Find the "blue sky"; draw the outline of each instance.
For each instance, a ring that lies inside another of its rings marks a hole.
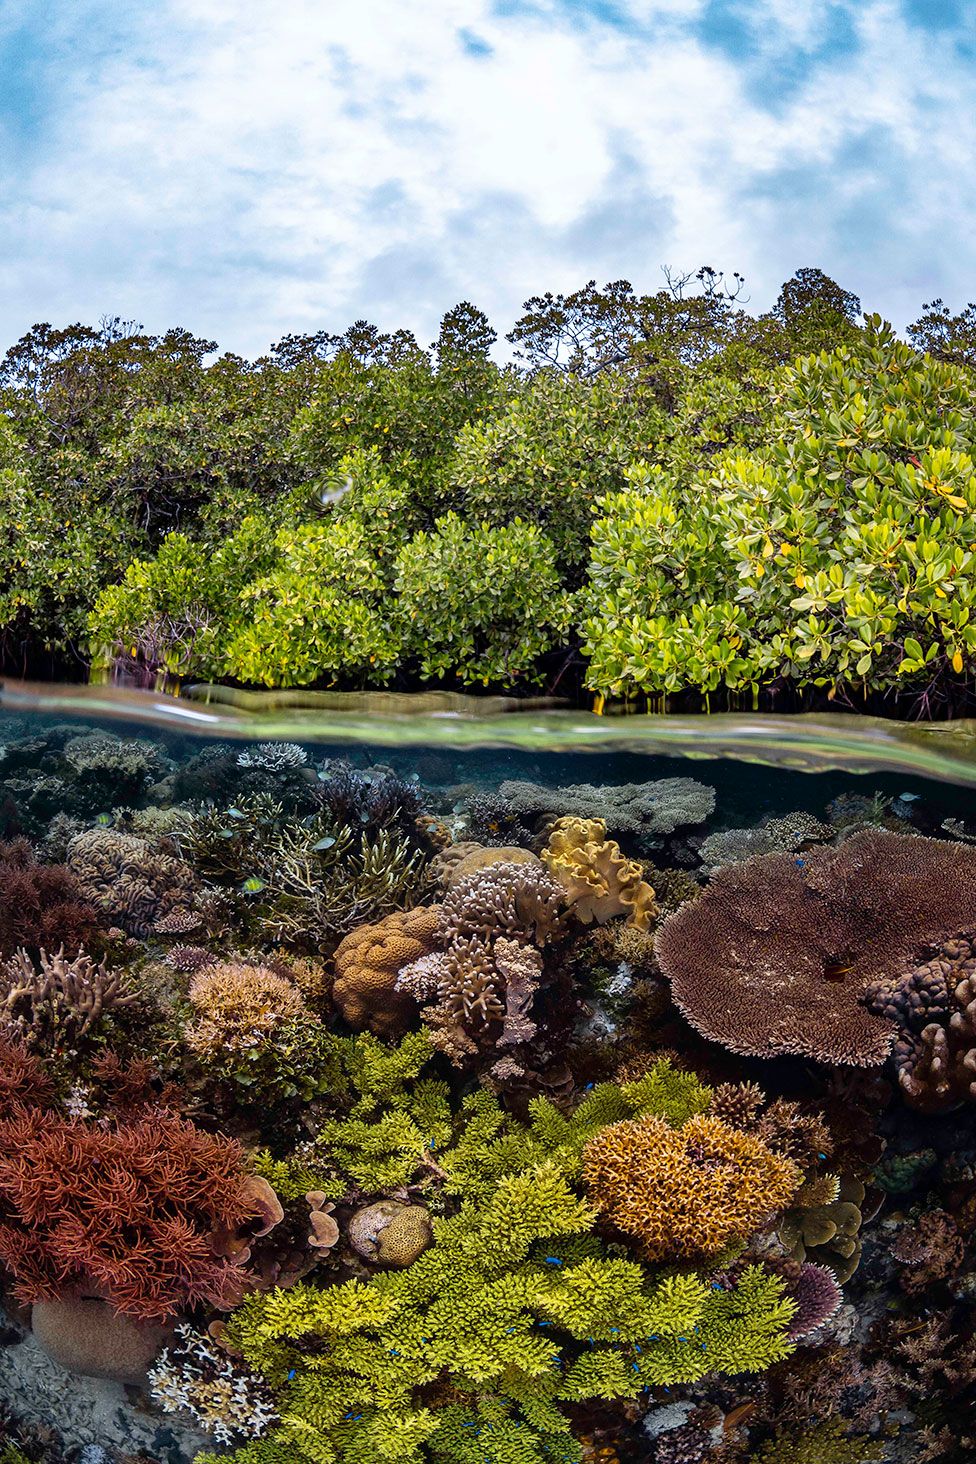
[[[765,307],[797,266],[819,265],[901,326],[936,294],[957,308],[976,295],[976,0],[409,0],[0,0],[0,346],[13,341],[37,319],[61,323],[117,314],[158,330],[178,322],[249,356],[290,330],[337,329],[364,315],[387,329],[404,323],[429,342],[442,312],[462,297],[478,303],[504,333],[528,294],[627,276],[640,288],[658,288],[662,265],[692,270],[702,263],[745,274],[753,306]]]

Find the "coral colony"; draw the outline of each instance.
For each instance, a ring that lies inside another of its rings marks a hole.
[[[920,800],[842,793],[818,808],[769,812],[744,828],[697,779],[546,785],[483,768],[480,781],[460,780],[444,758],[426,780],[284,743],[189,746],[10,720],[0,758],[6,841],[0,848],[0,1259],[7,1359],[30,1344],[77,1381],[120,1389],[115,1406],[169,1442],[140,1460],[249,1464],[893,1464],[972,1460],[976,1446],[976,852],[962,820],[939,821]],[[8,1399],[4,1464],[132,1460],[112,1443],[51,1417],[45,1430]]]

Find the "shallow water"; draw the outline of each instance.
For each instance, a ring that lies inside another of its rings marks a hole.
[[[90,913],[60,915],[69,930],[141,994],[144,1032],[122,1011],[90,1045],[31,1020],[22,1000],[0,1016],[51,1069],[60,1102],[80,1104],[80,1124],[118,1124],[92,1065],[105,1048],[159,1063],[160,1078],[192,1091],[191,1120],[284,1160],[315,1137],[334,1097],[298,1065],[287,1080],[226,1074],[227,1051],[202,1056],[191,974],[232,960],[248,972],[280,959],[306,1027],[299,1046],[369,1028],[387,1042],[430,1026],[435,1074],[455,1106],[478,1087],[494,1094],[514,1124],[527,1121],[529,1098],[543,1096],[569,1114],[590,1090],[665,1053],[707,1083],[758,1082],[769,1102],[796,1104],[855,1131],[836,1136],[841,1203],[858,1213],[861,1266],[848,1276],[846,1255],[808,1237],[811,1257],[845,1284],[839,1318],[780,1365],[779,1391],[806,1397],[812,1372],[838,1372],[816,1407],[790,1409],[760,1380],[644,1386],[635,1405],[573,1405],[571,1424],[586,1453],[539,1457],[699,1463],[722,1441],[722,1462],[749,1458],[840,1411],[849,1434],[877,1436],[889,1410],[903,1422],[879,1447],[890,1464],[920,1456],[920,1430],[972,1409],[976,1367],[959,1382],[921,1372],[938,1352],[971,1349],[976,1175],[972,1112],[960,1099],[924,1113],[901,1102],[892,1066],[811,1060],[816,1043],[739,1053],[673,1007],[651,943],[620,937],[648,888],[649,933],[753,854],[789,855],[801,878],[861,830],[895,837],[911,882],[911,838],[923,835],[964,852],[976,841],[976,725],[912,726],[849,716],[594,717],[566,707],[449,696],[251,695],[198,686],[177,698],[110,688],[44,687],[6,681],[0,687],[0,841],[0,873],[0,954],[8,963],[20,946],[34,963],[59,941],[57,919],[8,904],[24,859],[68,872]],[[393,983],[371,1013],[338,999],[333,962],[342,939],[394,912],[429,907],[453,888],[444,850],[464,843],[548,856],[553,818],[604,819],[615,859],[630,869],[628,894],[603,903],[576,889],[523,1009],[521,1039],[499,1037],[502,1017],[464,1016],[464,1051],[441,1044],[430,993],[408,1012]],[[13,1322],[0,1355],[0,1400],[20,1422],[7,1425],[32,1448],[37,1425],[52,1424],[70,1461],[87,1445],[183,1464],[200,1444],[200,1412],[162,1413],[161,1395],[109,1380],[76,1381],[20,1340],[26,1311],[12,1303]],[[299,1273],[320,1286],[370,1274],[371,1257],[349,1249],[357,1205],[397,1197],[451,1217],[454,1205],[436,1167],[411,1186],[351,1183],[334,1197],[341,1238],[325,1259],[305,1253]],[[935,1316],[946,1324],[903,1390],[862,1382],[858,1407],[850,1401],[857,1377],[889,1366],[901,1334],[914,1337]],[[893,1246],[921,1253],[920,1215],[948,1216],[954,1260],[920,1258],[932,1275],[913,1289],[889,1258]],[[758,1215],[746,1255],[785,1257],[787,1229]],[[824,956],[825,982],[860,980],[854,947]],[[247,1039],[260,1074],[286,1017]],[[636,1255],[620,1217],[599,1234],[618,1254]],[[694,1263],[713,1288],[733,1285],[714,1257]],[[199,1328],[216,1314],[197,1300],[178,1309]],[[771,939],[792,919],[773,888]],[[272,1231],[257,1255],[281,1272]],[[932,1459],[970,1458],[950,1443]],[[880,897],[875,889],[862,915],[868,926]],[[382,867],[379,883],[364,872],[371,857]],[[688,1257],[663,1255],[654,1260],[688,1266]]]

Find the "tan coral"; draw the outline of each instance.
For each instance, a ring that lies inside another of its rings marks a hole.
[[[203,968],[194,976],[189,989],[189,998],[199,1017],[184,1030],[189,1048],[201,1056],[223,1051],[244,1051],[271,1037],[281,1025],[307,1015],[308,1011],[299,991],[289,980],[268,967],[223,962]]]
[[[790,1160],[773,1152],[755,1137],[732,1128],[711,1115],[698,1114],[677,1129],[654,1115],[607,1125],[588,1142],[583,1153],[585,1185],[590,1202],[617,1228],[635,1240],[646,1260],[715,1257],[732,1243],[742,1242],[786,1205],[801,1183],[801,1170]]]
[[[585,924],[602,923],[616,916],[625,915],[629,924],[646,931],[655,915],[654,890],[644,881],[642,865],[624,856],[616,842],[606,837],[606,825],[601,819],[559,818],[553,827],[542,859],[548,869],[564,888],[578,918]]]
[[[375,923],[359,927],[344,938],[335,953],[336,980],[333,989],[333,1001],[348,1025],[359,1031],[367,1029],[382,1037],[400,1037],[407,1031],[417,1011],[416,1003],[408,991],[396,988],[399,971],[436,949],[440,906],[422,906],[406,912],[396,912]]]
[[[433,1233],[429,1212],[422,1206],[406,1205],[394,1200],[382,1200],[357,1211],[350,1220],[348,1234],[350,1243],[355,1251],[365,1259],[381,1265],[402,1268],[411,1265],[432,1243]]]
[[[834,1271],[839,1284],[843,1284],[856,1271],[861,1251],[860,1230],[863,1216],[862,1211],[866,1191],[863,1183],[848,1176],[822,1175],[804,1184],[794,1196],[790,1207],[777,1224],[779,1239],[793,1259],[827,1265]]]

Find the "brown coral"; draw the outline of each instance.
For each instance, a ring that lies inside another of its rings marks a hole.
[[[146,840],[111,829],[93,829],[74,836],[68,847],[68,865],[74,875],[83,898],[132,935],[142,939],[148,938],[162,921],[164,927],[183,926],[176,912],[191,912],[196,890],[193,868],[186,862],[155,850]]]
[[[362,926],[345,937],[335,952],[336,979],[333,989],[333,1001],[344,1019],[356,1030],[370,1030],[383,1037],[401,1037],[417,1013],[416,1003],[407,990],[397,989],[397,977],[401,970],[434,950],[440,921],[440,906],[421,906],[407,912],[396,912],[373,924]]]
[[[824,1175],[806,1182],[794,1197],[791,1206],[777,1224],[777,1234],[792,1259],[829,1265],[841,1285],[854,1273],[860,1260],[861,1248],[860,1229],[864,1218],[865,1186],[861,1181],[845,1176]]]
[[[441,907],[440,933],[447,942],[470,938],[490,940],[499,935],[510,936],[542,947],[563,932],[565,898],[561,885],[547,873],[540,862],[533,856],[531,862],[502,860],[477,869],[453,881]]]
[[[635,861],[625,858],[617,844],[606,837],[606,824],[600,819],[559,818],[553,826],[542,860],[551,874],[558,880],[582,923],[603,922],[615,916],[626,915],[629,924],[646,931],[655,914],[654,891],[644,880],[642,866]]]
[[[874,1011],[898,1023],[900,1029],[892,1051],[899,1082],[907,1103],[927,1113],[942,1112],[976,1099],[976,939],[971,935],[960,935],[941,944],[927,959],[910,972],[873,983],[865,991],[866,1004]]]
[[[76,949],[87,942],[98,930],[98,911],[85,898],[74,875],[67,867],[57,864],[37,864],[28,841],[19,839],[0,845],[0,955],[10,955],[20,946],[34,952],[40,948],[55,949],[62,945],[69,949]]]
[[[350,1221],[348,1234],[350,1243],[355,1251],[365,1259],[384,1266],[404,1268],[412,1264],[432,1243],[433,1235],[429,1212],[422,1206],[408,1205],[392,1200],[382,1200],[357,1211]]]
[[[34,1049],[52,1049],[55,1044],[72,1049],[96,1032],[104,1018],[134,1004],[139,999],[135,993],[125,991],[119,975],[109,970],[104,960],[98,966],[82,950],[70,961],[62,948],[52,956],[41,949],[38,965],[21,949],[0,968],[0,1023],[10,1035]]]
[[[976,929],[976,851],[964,845],[866,830],[835,848],[818,848],[801,857],[775,853],[721,870],[700,899],[671,915],[658,933],[656,951],[680,1010],[701,1034],[742,1055],[799,1054],[830,1063],[870,1066],[885,1061],[895,1032],[892,1022],[866,1009],[861,997],[883,974],[914,969],[920,951],[937,945],[969,919]]]
[[[598,1132],[584,1148],[584,1178],[590,1202],[617,1228],[636,1240],[645,1259],[714,1257],[733,1241],[743,1241],[787,1204],[803,1179],[795,1163],[770,1151],[760,1140],[736,1130],[710,1115],[695,1115],[679,1129],[652,1115],[609,1125]]]
[[[223,1052],[241,1053],[268,1039],[283,1024],[309,1014],[300,993],[290,981],[267,967],[222,962],[204,968],[194,976],[189,989],[189,998],[199,1017],[185,1028],[185,1038],[190,1049],[202,1056]]]

